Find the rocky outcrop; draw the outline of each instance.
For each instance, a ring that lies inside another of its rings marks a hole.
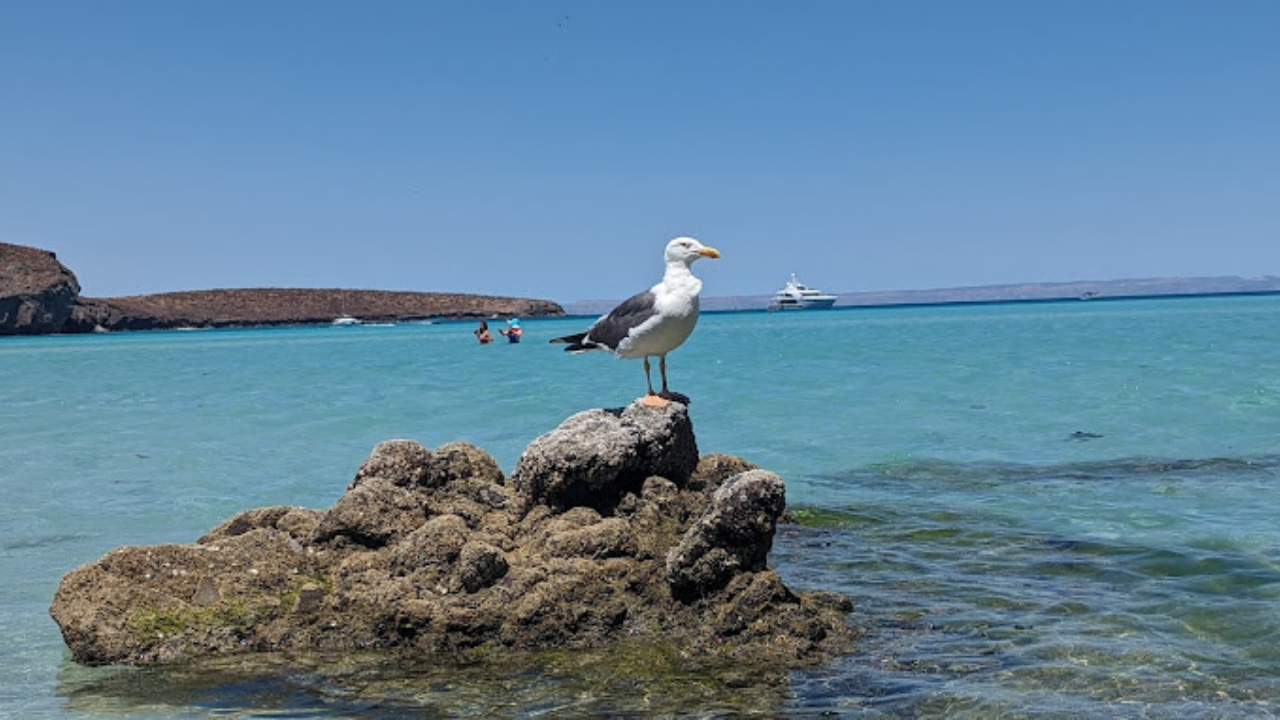
[[[434,318],[543,317],[564,315],[563,309],[554,302],[533,299],[463,294],[365,290],[275,288],[256,288],[191,291],[102,299],[80,298],[63,332],[72,332],[188,328],[329,324],[339,316],[348,315],[367,322],[394,322]]]
[[[528,446],[510,479],[484,450],[460,441],[431,450],[406,439],[376,445],[341,498],[328,510],[281,507],[246,510],[191,544],[120,548],[65,575],[50,610],[76,660],[85,663],[143,663],[193,660],[210,654],[273,651],[392,649],[415,656],[464,655],[500,648],[597,647],[624,640],[678,648],[683,656],[785,667],[818,661],[849,648],[848,601],[829,593],[795,593],[765,563],[786,498],[783,480],[736,457],[699,455],[685,406],[654,409],[637,404],[621,410],[580,412]]]
[[[0,243],[0,335],[29,335],[59,332],[71,315],[80,287],[75,275],[57,260],[54,253],[30,247]]]
[[[562,306],[547,300],[469,294],[331,289],[266,288],[205,290],[112,298],[82,298],[76,276],[48,251],[0,242],[0,335],[101,332],[127,330],[328,324],[345,314],[369,322],[392,322],[440,318],[449,319],[505,317],[552,317],[565,315]]]

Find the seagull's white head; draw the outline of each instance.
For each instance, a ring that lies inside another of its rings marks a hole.
[[[687,266],[699,258],[705,257],[714,259],[720,257],[719,251],[709,246],[705,246],[695,239],[688,237],[679,237],[670,241],[666,247],[665,254],[666,263],[678,262]]]

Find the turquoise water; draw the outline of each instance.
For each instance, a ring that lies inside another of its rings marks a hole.
[[[445,679],[424,668],[296,663],[189,678],[170,672],[82,668],[70,663],[47,608],[62,573],[119,545],[190,541],[238,510],[276,504],[327,507],[339,496],[374,443],[408,437],[433,447],[458,438],[485,447],[509,473],[525,444],[580,409],[627,404],[644,390],[641,365],[600,355],[571,356],[542,341],[585,325],[581,319],[528,321],[523,345],[475,345],[470,322],[382,327],[233,330],[0,339],[0,638],[0,717],[383,717],[669,713],[728,714],[754,708],[773,714],[1246,717],[1280,714],[1280,328],[1280,296],[1258,296],[706,315],[691,340],[668,359],[672,388],[687,393],[701,451],[735,453],[784,476],[789,502],[817,525],[781,531],[771,560],[792,586],[838,590],[856,601],[850,621],[868,633],[858,653],[831,665],[750,686],[640,677],[600,677],[570,659],[549,660],[542,670],[454,669]]]

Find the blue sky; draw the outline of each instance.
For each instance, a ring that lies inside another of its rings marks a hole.
[[[86,295],[105,296],[220,287],[338,287],[485,293],[569,300],[622,298],[656,280],[666,240],[687,233],[721,249],[724,259],[698,264],[707,295],[772,293],[793,270],[812,285],[841,292],[1163,276],[1280,274],[1280,2],[1274,0],[931,2],[598,2],[429,2],[0,0],[0,240],[52,249],[77,273]]]

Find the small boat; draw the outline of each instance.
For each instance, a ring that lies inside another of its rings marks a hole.
[[[797,279],[796,275],[792,273],[790,279],[783,288],[776,293],[768,305],[768,311],[785,310],[796,310],[830,308],[837,301],[837,296],[824,293],[814,288],[807,287]]]
[[[344,296],[341,303],[341,312],[332,322],[332,326],[356,326],[364,324],[361,320],[349,314],[347,307],[346,297]]]

